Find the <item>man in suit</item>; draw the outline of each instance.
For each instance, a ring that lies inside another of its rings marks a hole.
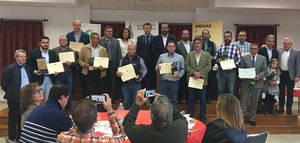
[[[40,86],[43,90],[45,93],[45,99],[47,100],[51,88],[56,82],[57,77],[58,73],[53,74],[49,75],[47,71],[45,72],[44,72],[39,69],[38,68],[37,60],[40,59],[45,59],[46,64],[47,64],[59,61],[57,54],[53,51],[49,49],[49,38],[45,36],[42,36],[40,40],[40,48],[34,49],[31,52],[28,58],[28,61],[27,61],[30,71],[31,77],[33,77],[33,82],[38,82]]]
[[[1,86],[5,93],[4,98],[8,100],[7,101],[9,111],[8,116],[8,140],[11,141],[17,141],[19,137],[21,129],[21,122],[20,101],[20,89],[31,81],[31,76],[30,78],[29,70],[27,65],[25,65],[26,59],[26,53],[23,49],[19,49],[15,51],[15,58],[16,62],[8,66],[3,70]]]
[[[188,54],[194,50],[194,49],[191,42],[189,40],[190,33],[189,32],[187,29],[183,29],[182,32],[182,36],[181,34],[182,40],[177,43],[177,52],[184,57],[185,60],[187,55]],[[187,78],[186,74],[184,74],[180,81],[180,87],[179,91],[178,100],[183,101],[181,102],[185,103],[188,92],[187,87]]]
[[[153,41],[151,45],[152,53],[154,56],[155,62],[157,61],[160,55],[167,52],[167,47],[166,49],[168,41],[175,41],[176,43],[176,47],[177,45],[177,44],[175,36],[174,36],[170,34],[169,33],[169,27],[167,23],[162,23],[161,26],[161,34],[157,36],[156,35],[153,39]],[[177,50],[176,52],[178,53]]]
[[[148,71],[145,77],[143,78],[142,83],[142,88],[150,89],[154,89],[156,88],[155,83],[156,82],[155,65],[156,64],[153,58],[151,47],[151,42],[154,36],[151,34],[152,26],[150,23],[146,23],[143,25],[143,29],[145,33],[145,34],[138,36],[137,41],[137,55],[141,56],[145,63],[146,67]]]
[[[106,48],[107,53],[109,58],[109,65],[107,73],[108,75],[109,92],[112,97],[113,101],[116,102],[117,98],[121,98],[119,97],[120,93],[120,80],[121,79],[117,78],[116,73],[118,67],[122,56],[121,54],[121,50],[119,40],[116,39],[112,37],[113,33],[113,28],[109,25],[107,25],[104,29],[104,37],[100,39],[99,44],[105,48]]]
[[[283,41],[283,48],[279,49],[280,71],[281,69],[280,82],[279,87],[280,91],[279,100],[279,113],[283,113],[284,112],[285,98],[284,93],[285,95],[285,90],[287,87],[287,100],[286,107],[287,113],[288,115],[292,115],[293,94],[293,90],[295,83],[295,82],[299,82],[300,78],[300,56],[298,51],[296,51],[292,48],[293,42],[292,38],[286,37],[285,37]]]
[[[271,59],[275,58],[277,59],[279,58],[279,54],[277,50],[276,51],[275,42],[275,36],[273,34],[269,34],[269,36],[268,34],[265,40],[265,44],[266,42],[265,46],[261,47],[259,50],[258,54],[259,54],[265,57],[267,61],[267,64],[270,64],[268,63],[272,60]]]
[[[251,112],[249,116],[249,121],[250,125],[255,126],[256,124],[256,113],[259,96],[263,87],[263,81],[267,69],[267,65],[265,57],[258,54],[257,55],[258,49],[258,45],[256,44],[251,44],[250,49],[250,55],[244,56],[241,61],[240,66],[240,68],[255,68],[256,76],[252,79],[241,79],[241,105],[244,117],[246,116],[246,113],[248,105],[248,97],[250,94],[251,98]]]
[[[75,29],[71,32],[67,33],[68,44],[71,42],[69,41],[76,42],[80,42],[84,44],[85,45],[90,43],[90,40],[89,35],[81,30],[81,24],[80,20],[77,19],[73,21],[73,29]]]
[[[185,63],[186,66],[187,82],[191,76],[192,78],[197,79],[202,79],[204,80],[204,84],[202,90],[194,88],[189,87],[188,90],[189,91],[188,104],[189,113],[193,116],[194,116],[194,105],[196,100],[200,95],[200,120],[205,123],[206,121],[206,91],[207,86],[208,74],[211,68],[211,60],[212,58],[209,53],[202,50],[202,46],[201,39],[196,37],[193,41],[193,43],[195,51],[193,51],[187,55]]]
[[[93,58],[98,57],[108,57],[106,48],[103,47],[99,45],[99,37],[100,37],[98,33],[92,33],[91,36],[91,44],[86,45],[82,48],[80,53],[78,62],[82,69],[81,73],[85,76],[83,76],[83,81],[86,87],[85,91],[87,92],[84,95],[88,96],[93,94],[97,94],[98,95],[107,92],[107,85],[106,70],[102,66],[96,67],[93,66]]]

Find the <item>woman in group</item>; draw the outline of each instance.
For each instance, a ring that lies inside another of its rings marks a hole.
[[[246,143],[247,135],[243,119],[243,116],[238,99],[234,96],[230,94],[226,94],[219,96],[218,99],[216,106],[217,115],[217,119],[207,125],[206,133],[205,134],[203,139],[203,143]]]
[[[44,95],[43,91],[38,84],[39,83],[30,83],[26,85],[21,89],[20,96],[20,110],[22,115],[21,120],[21,126],[22,128],[27,118],[30,114],[33,109],[38,106],[44,103],[45,98]]]
[[[123,28],[120,35],[120,38],[118,39],[120,44],[122,55],[123,58],[127,53],[127,50],[129,43],[134,42],[133,38],[132,40],[131,37],[131,33],[129,29],[127,28]]]

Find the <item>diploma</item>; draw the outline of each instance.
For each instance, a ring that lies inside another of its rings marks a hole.
[[[246,79],[254,79],[256,75],[256,73],[255,68],[239,68],[238,70],[239,74],[239,78]]]
[[[127,81],[136,77],[136,74],[132,64],[129,64],[118,68],[118,72],[121,72],[122,74],[121,78],[123,82]]]
[[[36,60],[38,69],[41,73],[47,73],[48,72],[46,64],[46,62],[45,58],[41,58]]]
[[[236,68],[236,66],[233,59],[228,60],[220,61],[221,68],[224,70],[230,70]]]
[[[159,64],[160,68],[160,74],[172,74],[172,63],[163,63]]]
[[[192,88],[201,89],[202,91],[203,87],[204,81],[203,79],[196,79],[192,77],[190,77],[189,80],[188,87]]]
[[[106,69],[108,68],[109,64],[109,58],[103,57],[94,57],[93,66],[93,67],[97,67],[101,66]]]
[[[59,58],[60,62],[64,63],[69,62],[75,62],[75,57],[74,52],[70,51],[72,52],[60,52],[59,54]]]
[[[69,46],[71,49],[77,52],[80,52],[82,47],[84,46],[84,43],[78,42],[76,42],[70,41]]]
[[[53,63],[47,64],[48,74],[52,74],[64,72],[64,70],[63,63],[61,62],[57,62]]]

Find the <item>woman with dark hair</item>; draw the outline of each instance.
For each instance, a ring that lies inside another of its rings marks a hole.
[[[33,109],[39,105],[44,103],[45,99],[42,89],[39,87],[38,83],[30,83],[26,85],[21,89],[20,96],[20,110],[22,115],[21,120],[21,127],[23,127],[24,123],[29,115]]]
[[[133,38],[132,40],[131,37],[131,33],[129,29],[127,28],[123,28],[120,34],[120,38],[118,39],[120,44],[122,56],[123,58],[127,53],[127,49],[129,44],[134,42]]]
[[[243,115],[241,109],[240,104],[237,98],[234,96],[230,94],[225,94],[220,96],[219,95],[218,100],[216,106],[217,115],[217,119],[207,125],[207,128],[203,139],[203,143],[246,143],[247,135],[243,119]]]

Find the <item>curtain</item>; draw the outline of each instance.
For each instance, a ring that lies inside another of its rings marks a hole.
[[[15,50],[19,49],[23,49],[26,50],[28,56],[32,49],[39,47],[39,40],[40,38],[43,34],[43,25],[42,21],[17,21],[13,20],[13,21],[0,20],[0,72],[1,70],[0,76],[0,80],[1,82],[3,68],[10,64],[14,62],[14,54]]]
[[[277,25],[236,25],[236,38],[237,40],[238,33],[243,30],[244,31],[246,31],[247,35],[247,41],[251,42],[252,43],[256,43],[260,45],[266,44],[265,43],[265,39],[268,34],[273,34],[275,37],[275,47],[278,47],[276,46],[277,36]]]

